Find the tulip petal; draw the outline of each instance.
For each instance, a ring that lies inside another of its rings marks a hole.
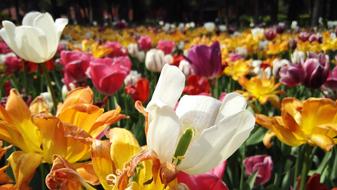
[[[68,19],[64,18],[59,18],[55,20],[55,25],[54,23],[56,30],[56,31],[58,35],[58,37],[60,37],[65,27],[68,23]]]
[[[235,92],[227,94],[226,95],[220,108],[219,111],[218,115],[215,121],[215,123],[221,122],[221,120],[227,118],[236,114],[242,111],[246,108],[247,104],[247,102],[245,98],[241,95]]]
[[[182,127],[187,128],[192,127],[197,130],[201,133],[202,130],[209,127],[213,125],[219,109],[221,104],[222,103],[218,100],[214,98],[207,96],[197,95],[199,96],[191,96],[185,95],[180,100],[176,110],[176,113],[182,125]]]
[[[34,19],[40,15],[41,13],[36,11],[32,11],[32,12],[27,13],[24,17],[22,21],[22,25],[31,26],[33,26],[34,22]]]
[[[29,187],[29,183],[33,176],[37,167],[40,165],[42,158],[43,157],[39,154],[33,153],[25,153],[21,151],[16,151],[11,154],[8,159],[10,165],[13,171],[14,176],[16,181],[16,189],[24,189]]]
[[[180,126],[179,119],[171,107],[167,106],[162,107],[156,107],[152,108],[149,114],[149,126],[147,136],[147,143],[150,149],[154,150],[160,157],[160,160],[164,162],[171,162],[175,152],[180,132]]]
[[[173,108],[181,95],[184,88],[185,82],[185,77],[183,73],[177,67],[168,65],[167,63],[163,68],[154,92],[150,103],[148,104],[147,109],[152,105],[154,104],[163,105],[167,105]]]
[[[115,168],[113,161],[111,160],[110,153],[110,144],[112,144],[108,141],[93,140],[92,147],[91,155],[93,167],[97,176],[98,176],[100,182],[104,188],[105,189],[109,189],[111,188],[108,184],[106,177],[114,172]]]
[[[220,163],[221,161],[226,159],[234,153],[248,137],[255,123],[255,119],[253,115],[248,111],[242,111],[242,112],[223,120],[215,126],[204,130],[200,137],[193,142],[192,143],[180,165],[177,167],[191,174],[197,174],[206,172]]]

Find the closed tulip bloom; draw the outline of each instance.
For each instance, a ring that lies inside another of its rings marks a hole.
[[[188,58],[191,63],[192,71],[197,75],[203,76],[207,77],[212,78],[218,75],[222,70],[222,65],[220,45],[219,42],[215,42],[209,47],[205,45],[200,45],[194,46],[189,50],[188,54]]]
[[[148,36],[141,36],[138,40],[137,42],[140,49],[146,51],[150,49],[151,49],[152,45],[152,41],[150,37]]]
[[[297,85],[301,83],[304,79],[304,70],[301,64],[293,64],[291,65],[286,65],[282,67],[279,73],[280,77],[280,82],[290,87],[296,86]]]
[[[157,45],[157,48],[161,50],[166,54],[168,54],[172,53],[175,47],[175,42],[173,41],[164,40],[160,40]]]
[[[176,109],[174,109],[184,88],[185,80],[184,74],[176,66],[165,65],[162,72],[151,100],[146,109],[148,113],[149,124],[147,134],[147,144],[150,149],[154,151],[162,163],[171,163],[175,165],[178,170],[186,172],[190,174],[199,174],[208,171],[216,166],[235,152],[248,137],[255,124],[255,119],[252,113],[246,110],[246,101],[244,97],[237,93],[229,93],[222,102],[212,97],[200,95],[192,96],[186,95],[181,98]]]
[[[3,21],[2,23],[3,27],[0,31],[0,35],[7,44],[18,56],[27,61],[38,63],[42,63],[47,61],[51,59],[55,54],[57,50],[60,37],[64,28],[68,24],[68,19],[62,18],[57,19],[54,21],[52,17],[49,13],[31,12],[23,17],[22,26],[16,27],[11,21]]]
[[[130,95],[133,100],[136,101],[138,100],[144,103],[145,102],[148,100],[150,92],[150,83],[148,79],[144,78],[139,78],[134,84],[130,84],[125,87],[125,92],[129,95]]]
[[[63,70],[64,74],[64,83],[68,85],[69,84],[73,82],[79,82],[84,80],[87,78],[86,73],[87,69],[88,69],[91,58],[91,55],[88,54],[80,51],[62,51],[60,55],[60,63],[64,66]]]
[[[337,90],[337,66],[335,66],[333,70],[330,72],[328,77],[324,85],[324,86],[335,90],[336,88]]]
[[[131,62],[129,58],[125,56],[121,57],[119,57],[111,59],[111,58],[96,59],[91,61],[90,63],[89,70],[89,75],[96,89],[103,94],[107,95],[111,95],[113,94],[122,87],[124,80],[129,73],[131,68]]]
[[[251,175],[255,172],[257,172],[257,175],[255,183],[257,185],[261,185],[267,183],[270,179],[272,175],[273,163],[271,157],[267,155],[254,155],[256,156],[251,156],[246,158],[243,162],[245,166],[245,171],[246,175],[250,176]]]
[[[265,30],[264,29],[264,34],[266,39],[270,41],[274,39],[277,35],[277,32],[275,28],[269,28]]]
[[[313,88],[317,88],[321,87],[322,83],[323,85],[327,79],[329,72],[329,66],[330,68],[329,62],[329,58],[328,56],[323,54],[318,54],[320,55],[316,55],[316,58],[310,58],[308,59],[302,64],[303,66],[305,76],[303,84],[308,87]]]
[[[118,42],[106,42],[104,45],[104,47],[108,48],[110,51],[109,56],[114,57],[122,56],[126,56],[127,54],[127,50]]]
[[[147,69],[153,72],[160,72],[165,64],[167,63],[165,57],[164,52],[162,50],[156,49],[152,49],[146,53],[145,61],[145,65]]]

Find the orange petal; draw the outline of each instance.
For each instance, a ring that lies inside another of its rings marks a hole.
[[[92,185],[99,185],[99,180],[94,170],[93,166],[91,162],[88,162],[84,163],[77,163],[73,164],[73,166],[77,173],[88,183]]]
[[[24,120],[30,119],[31,114],[29,109],[28,108],[28,107],[20,95],[15,89],[11,89],[10,94],[8,97],[6,105],[6,110],[12,121],[16,123],[20,123]]]
[[[330,151],[333,147],[335,143],[334,144],[334,140],[325,135],[319,134],[314,134],[310,136],[310,138],[309,143],[320,147],[321,148],[326,151]]]
[[[81,103],[88,104],[92,104],[93,100],[93,94],[92,90],[88,87],[84,88],[77,88],[73,90],[68,93],[64,102],[58,109],[58,113],[57,115],[70,106],[78,104],[83,104]]]
[[[32,178],[34,175],[36,168],[40,165],[42,158],[43,157],[39,154],[33,153],[25,153],[21,151],[16,151],[11,154],[8,159],[10,165],[12,169],[15,179],[16,183],[15,187],[18,189],[22,189],[29,188],[29,183]]]

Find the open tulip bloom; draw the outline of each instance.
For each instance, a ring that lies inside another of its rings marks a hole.
[[[172,163],[180,170],[184,171],[190,174],[199,174],[208,171],[233,154],[248,137],[253,128],[255,123],[255,119],[252,113],[246,110],[246,101],[244,97],[236,93],[229,93],[222,102],[212,97],[199,95],[193,96],[186,95],[181,98],[175,110],[175,107],[184,88],[185,80],[185,75],[176,67],[165,64],[152,98],[146,108],[149,118],[149,124],[147,134],[147,146],[155,152],[162,163]]]
[[[47,61],[51,59],[56,53],[61,35],[64,28],[68,24],[68,19],[62,18],[57,19],[54,21],[52,17],[49,13],[31,12],[26,14],[22,22],[22,26],[15,26],[12,22],[8,21],[3,21],[2,23],[3,27],[0,31],[0,35],[7,44],[18,56],[27,61],[30,61],[36,63],[42,63]]]

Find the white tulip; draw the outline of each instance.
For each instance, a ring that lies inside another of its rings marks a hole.
[[[216,26],[214,22],[208,22],[204,23],[204,28],[209,32],[213,32],[215,30]]]
[[[8,21],[3,21],[2,23],[3,27],[0,31],[0,35],[10,48],[20,57],[25,60],[37,63],[42,63],[51,59],[55,55],[62,32],[64,28],[68,23],[68,19],[62,18],[56,19],[55,23],[52,17],[49,13],[31,12],[24,16],[22,23],[22,26],[15,26],[12,22]]]
[[[297,21],[292,21],[291,24],[291,29],[296,30],[298,30],[299,29]]]
[[[264,36],[264,29],[262,28],[257,27],[252,29],[251,30],[251,34],[252,34],[255,39],[256,37],[256,39],[261,37]]]
[[[165,64],[167,63],[165,59],[165,56],[163,51],[158,49],[150,49],[146,54],[145,61],[145,65],[147,69],[153,72],[160,72]]]
[[[291,56],[291,60],[293,64],[298,63],[300,63],[304,61],[305,59],[305,53],[301,51],[297,50],[295,50]]]
[[[205,172],[216,166],[222,161],[226,159],[234,153],[248,137],[254,126],[255,120],[253,114],[246,109],[247,102],[243,96],[237,93],[229,93],[222,102],[212,97],[199,95],[193,96],[186,95],[181,98],[175,111],[175,107],[177,102],[183,91],[185,82],[185,76],[176,66],[165,65],[162,71],[151,100],[146,109],[149,115],[149,123],[147,137],[147,146],[156,153],[161,162],[169,162],[175,164],[178,170],[182,170],[191,174],[197,174]],[[181,143],[183,138],[184,145],[187,145],[187,149],[182,148]]]
[[[139,49],[137,44],[133,43],[131,44],[129,44],[128,47],[128,52],[131,57],[136,58],[139,62],[143,62],[145,58],[145,52],[140,50]]]
[[[278,74],[281,68],[286,65],[289,65],[290,63],[287,59],[283,59],[279,60],[280,59],[275,59],[272,64],[273,65],[273,69],[272,72],[274,76],[278,76]]]
[[[141,74],[136,71],[137,70],[132,70],[127,76],[124,80],[124,84],[127,85],[132,85],[136,83],[141,77]]]
[[[218,25],[219,31],[223,32],[227,31],[227,26],[225,25],[219,25],[219,27]]]
[[[185,60],[181,60],[179,64],[179,69],[183,72],[185,76],[188,76],[191,72],[191,66],[189,62]]]

